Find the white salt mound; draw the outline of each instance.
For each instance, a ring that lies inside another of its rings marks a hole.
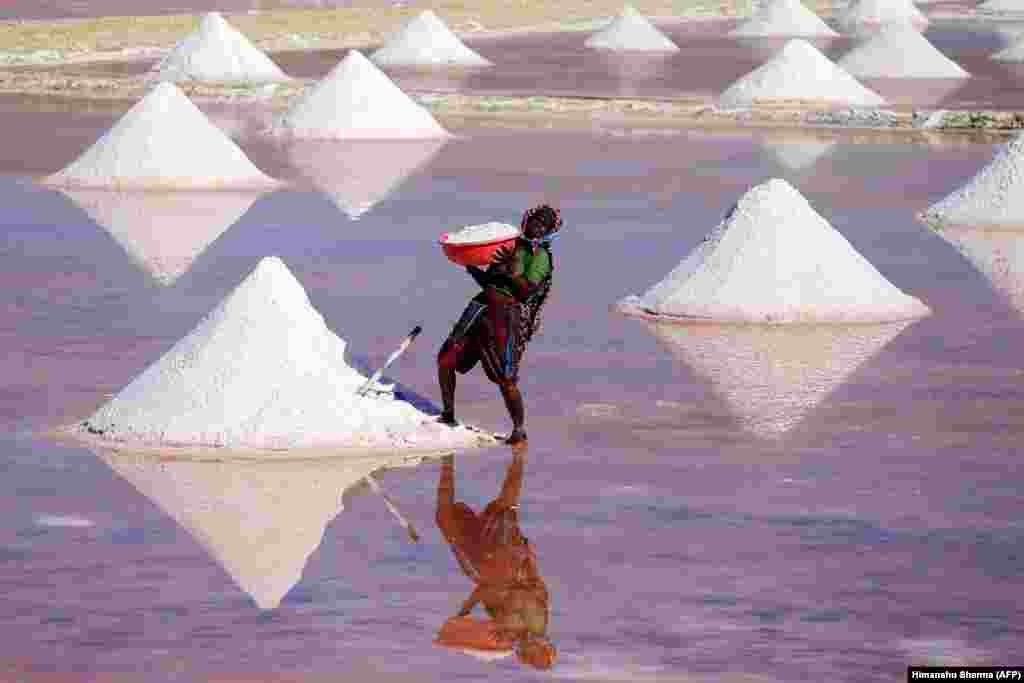
[[[790,41],[765,64],[734,82],[719,96],[719,105],[724,108],[768,104],[800,103],[870,107],[882,105],[886,102],[881,96],[862,85],[853,77],[833,63],[812,45],[805,40],[795,39]]]
[[[45,185],[130,189],[274,189],[280,184],[262,173],[235,143],[223,133],[171,82],[159,84],[132,108],[109,130],[76,160],[62,170],[41,180]]]
[[[908,23],[922,31],[930,22],[925,15],[917,8],[911,0],[854,0],[847,9],[839,14],[837,18],[839,25],[848,31],[855,32],[865,28],[878,27],[887,24],[898,23]]]
[[[448,233],[444,241],[450,244],[473,244],[489,242],[516,237],[520,234],[520,229],[515,226],[498,222],[490,222],[484,224],[467,226],[453,233]]]
[[[205,14],[198,29],[182,40],[150,71],[150,79],[165,81],[180,81],[189,80],[238,83],[260,83],[291,80],[268,56],[257,48],[241,33],[233,27],[216,11]]]
[[[924,220],[932,223],[971,226],[998,226],[1018,228],[1024,227],[1024,134],[1017,134],[1010,142],[998,148],[991,162],[984,167],[964,185],[927,209],[923,215]]]
[[[838,322],[878,322],[914,319],[931,313],[925,305],[897,289],[812,208],[805,198],[784,180],[772,179],[749,190],[715,229],[667,277],[639,297],[628,297],[619,304],[626,312],[711,320],[771,323]]]
[[[955,62],[944,55],[920,33],[908,24],[892,24],[883,27],[879,33],[849,52],[838,61],[838,65],[852,75],[859,78],[964,78],[970,75]]]
[[[272,132],[297,138],[338,139],[435,138],[449,135],[426,109],[410,98],[385,74],[357,50],[351,50],[327,76],[305,93],[275,122]]]
[[[1017,37],[1017,40],[1004,49],[993,54],[990,58],[997,61],[1016,62],[1024,62],[1024,38]]]
[[[465,428],[442,426],[410,404],[389,394],[360,396],[355,392],[367,379],[348,364],[345,357],[346,342],[331,331],[320,314],[310,304],[305,291],[279,258],[264,258],[242,282],[186,336],[121,390],[113,399],[85,421],[83,428],[107,439],[151,444],[275,448],[343,447],[348,446],[432,450],[477,444],[476,434]]]
[[[954,246],[988,281],[995,290],[1008,301],[1009,305],[1017,311],[1024,313],[1024,232],[1008,230],[992,230],[957,227],[935,231],[945,240]]]
[[[729,35],[739,37],[788,36],[817,37],[835,37],[840,35],[833,30],[819,17],[798,0],[771,0],[760,6],[753,15],[730,32]]]
[[[410,20],[394,35],[387,40],[384,45],[370,54],[370,59],[378,65],[403,66],[435,66],[440,65],[474,67],[492,66],[491,62],[464,44],[432,10],[426,10]]]
[[[678,52],[679,47],[632,6],[626,5],[618,16],[606,27],[590,36],[585,43],[585,47],[619,51],[643,51]]]

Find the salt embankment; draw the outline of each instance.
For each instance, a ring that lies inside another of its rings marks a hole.
[[[44,184],[58,186],[127,189],[218,189],[263,190],[277,188],[280,183],[264,174],[250,161],[241,148],[219,129],[172,83],[164,82],[159,84],[116,122],[105,134],[64,169],[40,180]]]
[[[607,26],[591,35],[585,42],[585,46],[590,48],[615,51],[664,52],[679,52],[678,46],[631,5],[626,5],[621,12]]]
[[[389,77],[357,50],[351,50],[324,78],[298,98],[274,123],[270,132],[278,135],[297,138],[330,139],[365,139],[436,138],[450,136],[429,112],[403,92]]]
[[[918,9],[911,0],[855,0],[848,7],[837,15],[837,22],[844,31],[852,33],[858,33],[875,30],[887,24],[909,24],[920,30],[924,30],[929,23],[927,16]]]
[[[370,60],[381,66],[442,66],[481,67],[492,66],[491,62],[469,47],[449,29],[445,22],[431,10],[425,10],[408,21],[400,30],[385,41],[384,45],[370,54]]]
[[[1004,297],[1010,306],[1018,312],[1024,314],[1024,230],[997,230],[959,226],[935,230],[938,235],[957,249],[988,281],[994,290]]]
[[[770,0],[758,8],[753,15],[730,32],[729,35],[737,37],[838,37],[838,33],[829,27],[826,23],[799,0]]]
[[[806,201],[797,190],[784,180],[773,179],[754,187],[742,196],[724,219],[675,269],[641,296],[626,297],[618,305],[626,313],[680,320],[770,323],[863,322],[885,322],[915,319],[931,313],[927,306],[896,288]]]
[[[852,75],[859,78],[928,78],[943,79],[968,77],[969,73],[942,53],[914,28],[908,24],[893,24],[882,27],[878,33],[846,54],[837,62],[839,66]]]
[[[719,107],[732,108],[765,104],[769,105],[798,104],[810,105],[872,107],[885,104],[885,100],[879,95],[867,88],[831,61],[811,44],[801,39],[795,39],[788,42],[766,63],[731,84],[719,97]]]
[[[80,425],[84,433],[119,442],[174,446],[223,446],[242,449],[353,448],[435,451],[481,444],[480,434],[464,427],[447,427],[394,393],[385,390],[361,396],[356,393],[367,379],[346,361],[346,341],[333,333],[310,303],[303,287],[278,257],[263,258],[254,270],[182,339]]]

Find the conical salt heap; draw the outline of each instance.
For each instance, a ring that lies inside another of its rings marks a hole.
[[[907,24],[892,24],[883,27],[879,33],[846,54],[838,61],[838,65],[852,75],[859,78],[964,78],[970,75],[955,62],[944,55],[913,27]]]
[[[928,19],[914,4],[912,0],[855,0],[846,9],[838,15],[837,22],[844,30],[854,33],[876,29],[887,24],[909,24],[920,30],[924,30],[929,23]]]
[[[996,227],[1024,229],[1024,134],[1018,133],[1010,142],[998,148],[991,162],[984,167],[963,186],[930,207],[923,214],[923,219],[929,223]]]
[[[384,45],[369,55],[371,61],[382,66],[448,66],[479,67],[492,66],[491,62],[464,44],[432,10],[426,10],[410,20],[394,35],[387,40]]]
[[[679,52],[679,47],[646,18],[630,5],[626,5],[618,16],[607,26],[589,37],[585,42],[585,47],[618,51]]]
[[[930,314],[928,307],[897,289],[812,208],[805,198],[784,180],[772,179],[749,190],[704,241],[660,282],[639,297],[631,296],[619,303],[626,313],[698,320],[763,323],[874,322],[909,320]]]
[[[159,84],[132,108],[109,130],[76,160],[62,170],[41,180],[45,184],[58,186],[129,189],[272,189],[280,185],[256,168],[241,149],[225,135],[172,83],[164,82]]]
[[[833,30],[819,17],[798,0],[770,0],[764,4],[748,19],[731,31],[729,35],[737,37],[761,37],[784,36],[819,37],[837,37],[839,34]]]
[[[991,59],[998,61],[1013,62],[1024,62],[1024,38],[1018,36],[1009,46],[991,55]],[[1023,6],[1021,11],[1024,11]]]
[[[328,75],[303,95],[275,122],[274,130],[277,134],[299,138],[336,139],[435,138],[449,135],[426,109],[410,98],[385,74],[357,50],[351,50]]]
[[[352,447],[435,450],[479,444],[479,435],[463,427],[449,428],[392,394],[360,396],[355,393],[366,379],[345,361],[346,342],[334,334],[310,303],[303,288],[279,258],[264,258],[236,288],[188,334],[81,425],[86,431],[112,440],[161,445],[224,446],[242,448],[276,448]]]
[[[870,107],[886,104],[881,96],[862,85],[853,77],[832,62],[807,41],[795,39],[790,41],[766,63],[731,84],[719,97],[719,106],[727,108],[762,104],[777,105],[797,103]]]
[[[178,43],[150,72],[150,79],[162,81],[182,81],[189,80],[236,83],[261,83],[291,80],[268,56],[253,45],[244,35],[234,28],[216,11],[205,14],[198,29]]]
[[[996,230],[956,226],[937,230],[937,234],[956,248],[989,282],[996,291],[1007,300],[1010,306],[1018,312],[1024,314],[1024,231]]]

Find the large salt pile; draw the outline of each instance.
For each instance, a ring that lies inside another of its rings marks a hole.
[[[771,0],[764,4],[748,19],[731,31],[729,35],[743,37],[796,36],[811,37],[835,37],[840,35],[833,30],[819,17],[798,0]]]
[[[449,428],[391,393],[357,395],[366,378],[345,361],[346,342],[328,328],[322,316],[311,306],[303,288],[279,258],[266,258],[211,312],[190,333],[134,379],[111,400],[83,423],[83,430],[112,440],[169,445],[200,445],[261,448],[364,447],[370,448],[436,450],[480,444],[479,434],[462,427]]]
[[[404,25],[401,30],[387,40],[384,45],[370,54],[370,59],[378,65],[387,66],[436,66],[440,65],[470,67],[492,66],[491,62],[464,44],[432,10],[425,10]]]
[[[68,187],[91,187],[137,189],[273,189],[280,184],[257,169],[241,149],[219,129],[172,83],[165,82],[159,84],[132,108],[109,130],[76,160],[60,171],[41,180],[45,184]]]
[[[688,319],[773,323],[838,322],[874,322],[908,320],[930,314],[929,309],[917,299],[902,293],[852,247],[849,242],[812,208],[803,196],[784,180],[772,179],[749,190],[710,234],[677,267],[640,297],[630,296],[619,303],[626,313]]]
[[[920,30],[928,26],[929,20],[914,4],[912,0],[854,0],[837,18],[838,24],[845,30],[852,33],[858,33],[873,30],[887,24],[909,24]]]
[[[885,101],[881,96],[865,87],[842,69],[833,63],[812,45],[801,39],[795,39],[790,41],[766,63],[731,84],[719,97],[719,105],[726,108],[766,104],[777,104],[798,103],[870,107],[882,105]]]
[[[954,246],[989,282],[996,291],[1005,298],[1016,311],[1024,313],[1024,232],[1020,231],[982,229],[956,226],[935,231],[945,240]]]
[[[930,207],[923,214],[923,219],[931,223],[973,226],[994,226],[1024,228],[1024,134],[1017,134],[1010,142],[998,148],[991,162],[984,167],[963,186]]]
[[[1018,37],[1015,41],[1005,48],[991,55],[991,59],[998,61],[1015,62],[1024,62],[1024,38]]]
[[[449,135],[426,109],[410,98],[385,74],[357,50],[351,50],[327,76],[298,99],[274,124],[274,133],[300,138],[333,139],[437,138]]]
[[[591,48],[619,51],[678,52],[678,46],[634,8],[627,4],[618,16],[606,27],[590,36],[585,42],[585,46]]]
[[[838,61],[838,65],[852,75],[859,78],[962,78],[970,76],[965,70],[934,47],[921,33],[908,24],[891,24],[881,28],[879,33],[846,54]]]
[[[238,83],[260,83],[291,80],[265,53],[254,46],[244,35],[234,28],[217,12],[211,12],[204,15],[198,30],[181,40],[150,72],[150,79],[162,81],[179,81],[190,80]]]

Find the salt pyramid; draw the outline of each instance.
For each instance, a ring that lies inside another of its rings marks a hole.
[[[384,66],[436,66],[440,65],[472,67],[492,66],[491,62],[464,44],[432,10],[425,10],[404,25],[401,30],[387,40],[383,46],[371,53],[370,58],[374,63]]]
[[[268,56],[257,48],[241,33],[234,28],[217,12],[211,12],[204,15],[198,30],[181,40],[150,72],[150,79],[162,81],[180,81],[189,80],[238,83],[259,83],[291,80]]]
[[[447,133],[426,109],[411,99],[378,68],[358,51],[352,49],[327,76],[303,95],[275,122],[274,133],[298,138],[341,139],[426,138],[447,137]]]
[[[854,0],[837,18],[838,24],[847,31],[855,33],[880,27],[887,24],[909,24],[920,30],[928,26],[929,20],[914,4],[912,0]]]
[[[983,168],[963,186],[930,207],[923,214],[924,220],[933,223],[978,226],[1024,228],[1024,134],[1017,134],[1010,142],[998,148],[991,162]]]
[[[852,75],[859,78],[964,78],[970,76],[965,70],[934,47],[921,33],[908,24],[891,24],[883,27],[879,33],[849,52],[838,61],[838,65]]]
[[[728,35],[740,37],[795,36],[812,37],[837,37],[839,34],[830,28],[823,20],[810,10],[799,0],[770,0],[764,4],[748,19],[731,31]]]
[[[724,108],[748,106],[759,104],[814,103],[837,105],[869,107],[883,105],[885,101],[881,96],[865,87],[826,57],[811,44],[801,39],[795,39],[790,41],[766,63],[731,84],[720,96],[719,105]]]
[[[956,226],[935,231],[938,235],[955,247],[989,282],[994,289],[1005,298],[1011,307],[1024,315],[1024,231],[996,230]]]
[[[884,322],[914,319],[931,313],[924,304],[898,290],[813,209],[804,197],[784,180],[772,179],[749,190],[710,234],[677,267],[640,297],[630,296],[619,303],[624,312],[687,319],[768,323],[852,322]]]
[[[905,321],[872,325],[798,325],[794,326],[649,324],[649,328],[661,344],[709,385],[739,419],[744,428],[763,438],[777,438],[789,432],[911,323]]]
[[[131,189],[272,189],[280,184],[257,169],[239,147],[225,135],[172,83],[164,82],[159,84],[132,108],[110,129],[76,160],[62,170],[43,179],[43,183],[56,186]]]
[[[355,393],[366,379],[345,361],[346,342],[334,334],[310,303],[303,288],[279,258],[264,258],[238,286],[188,334],[83,423],[83,430],[109,439],[150,444],[216,446],[251,448],[375,447],[397,449],[438,450],[480,443],[477,434],[463,427],[451,428],[441,425],[409,403],[390,394],[361,396]]]
[[[618,16],[606,27],[590,36],[585,42],[586,47],[606,50],[625,51],[679,52],[679,47],[635,9],[630,5],[626,5]]]
[[[997,61],[1016,62],[1024,62],[1024,38],[1019,37],[1007,47],[993,54],[990,58]]]

